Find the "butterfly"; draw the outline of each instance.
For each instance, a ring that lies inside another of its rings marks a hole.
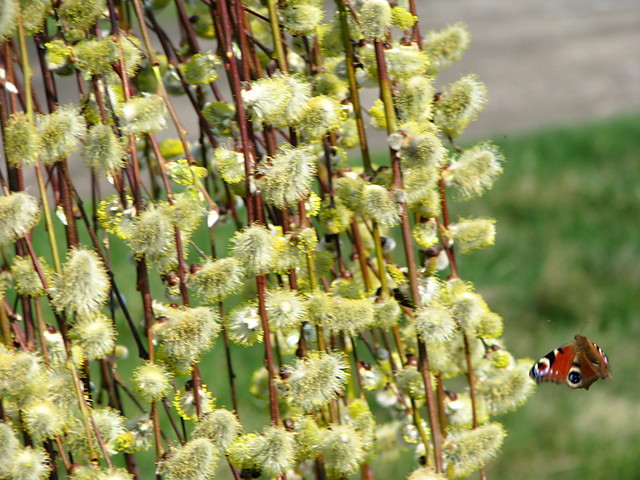
[[[588,389],[598,379],[611,378],[608,357],[597,345],[585,336],[577,335],[572,343],[558,348],[550,352],[533,365],[529,373],[532,378],[538,383],[546,382],[565,383],[572,388],[581,388]]]

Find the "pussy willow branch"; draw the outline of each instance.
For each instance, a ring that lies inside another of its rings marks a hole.
[[[418,336],[418,370],[422,373],[427,403],[427,408],[433,439],[433,450],[437,472],[443,472],[443,461],[441,449],[443,438],[437,413],[436,402],[431,381],[431,376],[427,349],[423,341]],[[380,85],[380,97],[383,101],[387,126],[387,133],[391,134],[397,130],[397,126],[389,78],[387,71],[383,43],[375,40],[374,45]],[[413,301],[417,306],[421,305],[417,274],[417,270],[414,256],[407,204],[404,200],[401,204],[402,211],[401,222],[402,236],[408,272],[409,283]],[[402,174],[399,159],[396,151],[391,151],[391,157],[393,176],[392,189],[403,189]],[[381,277],[385,274],[381,271]]]
[[[249,223],[254,222],[257,216],[254,203],[251,201],[253,184],[251,180],[254,169],[254,159],[252,153],[253,151],[249,134],[249,129],[241,96],[242,86],[239,74],[238,63],[232,48],[232,39],[231,28],[227,6],[225,0],[221,0],[215,3],[217,9],[215,13],[212,10],[212,16],[215,21],[220,23],[219,35],[219,39],[225,60],[228,61],[230,82],[236,108],[237,119],[240,132],[242,151],[244,155],[247,199],[246,203],[248,219]]]
[[[229,63],[232,83],[232,89],[236,105],[237,118],[239,125],[244,156],[244,162],[246,183],[248,220],[250,224],[261,219],[261,204],[259,196],[254,190],[254,184],[253,177],[255,169],[255,165],[250,143],[248,121],[244,113],[244,107],[241,95],[241,83],[237,61],[232,49],[232,27],[230,15],[226,0],[221,0],[216,3],[218,10],[218,14],[222,27],[222,31],[219,36],[226,58]],[[266,313],[265,298],[266,276],[259,274],[256,276],[258,293],[258,304],[264,337],[266,363],[269,376],[269,400],[271,421],[275,425],[279,424],[278,400],[274,382],[277,374],[276,366],[274,361],[270,330]]]
[[[419,23],[416,19],[416,22],[412,28],[412,39],[418,47],[421,52],[423,48],[422,42],[422,38],[419,27]],[[416,6],[416,0],[409,0],[409,8],[410,12],[414,15],[414,17],[418,18],[418,14]]]
[[[65,228],[65,233],[68,246],[73,247],[77,246],[79,242],[72,202],[69,191],[65,184],[59,185],[59,199],[62,206],[66,221]],[[52,73],[47,67],[44,48],[37,49],[41,72],[45,83],[45,94],[49,113],[53,113],[57,109],[58,97],[56,84]],[[62,179],[64,175],[64,171],[68,168],[66,158],[57,162],[56,167],[58,169],[59,183],[63,183]],[[43,34],[33,37],[37,43],[47,39]],[[29,98],[32,95],[27,94]],[[27,64],[28,66],[28,59],[26,59]]]
[[[175,0],[176,7],[178,12],[178,16],[180,23],[182,29],[186,35],[187,41],[191,51],[190,53],[197,53],[201,51],[199,43],[191,22],[188,15],[182,0]],[[149,11],[152,9],[148,9]]]
[[[6,161],[9,183],[8,187],[5,183],[2,177],[2,185],[5,195],[9,195],[10,191],[24,191],[23,170]],[[20,296],[20,300],[22,308],[22,314],[26,332],[26,338],[24,339],[25,347],[30,348],[34,334],[33,319],[30,299],[25,296]],[[0,105],[2,117],[0,120],[4,134],[4,129],[9,116],[9,112],[4,105],[10,104],[11,111],[17,111],[17,99],[15,94],[5,90],[3,93],[8,100]],[[22,89],[19,86],[14,77],[14,72],[13,63],[10,56],[7,62],[3,61],[2,64],[6,69],[6,77],[11,84],[18,85],[18,97]],[[3,308],[2,329],[7,345],[11,345],[11,326],[6,312]],[[15,251],[17,256],[26,256],[26,251],[24,240],[19,240],[15,245]],[[21,48],[21,59],[26,58],[28,62],[27,50]],[[27,73],[30,69],[28,67],[23,70],[23,76],[30,80]],[[10,54],[11,50],[9,45],[5,43],[5,52]],[[33,112],[27,116],[33,123]],[[31,83],[29,80],[27,90],[31,91]],[[41,182],[41,192],[44,191],[44,184]],[[39,331],[40,339],[42,339],[42,332]],[[29,106],[33,111],[33,102]],[[57,254],[57,247],[52,250]]]
[[[352,105],[356,122],[365,175],[369,175],[373,174],[368,143],[362,113],[362,107],[360,102],[359,91],[355,74],[355,69],[354,65],[355,59],[354,51],[349,26],[347,19],[347,12],[344,4],[344,0],[336,0],[336,5],[338,10],[343,44],[345,50],[346,68],[350,94],[349,99]]]
[[[97,459],[91,440],[91,428],[100,444],[101,436],[93,421],[85,395],[82,383],[74,363],[69,364],[79,408],[82,416],[82,423],[88,440],[89,438],[87,452],[92,460]],[[38,258],[31,242],[29,234],[24,237],[32,263],[50,302],[52,302],[51,295],[48,288],[48,284]],[[68,327],[63,315],[53,312],[56,319],[62,337],[66,355],[71,359],[71,345],[67,334]],[[110,458],[105,460],[110,464]],[[104,454],[106,450],[102,448]]]
[[[155,360],[155,350],[153,342],[153,333],[151,329],[154,322],[148,276],[147,264],[145,258],[136,259],[137,271],[137,289],[140,291],[143,304],[143,308],[149,361],[153,363]],[[142,182],[140,176],[140,168],[138,152],[134,136],[130,134],[129,139],[129,150],[131,157],[131,161],[125,165],[125,170],[130,174],[129,178],[134,204],[139,215],[144,209],[141,188]],[[119,72],[124,87],[123,89],[125,100],[130,100],[130,95],[131,87],[126,74],[126,69],[124,63],[124,59],[120,55],[119,62]],[[121,198],[124,198],[124,192],[121,192]],[[115,35],[119,35],[119,31],[116,30]]]
[[[148,269],[145,258],[136,259],[137,288],[140,293],[143,306],[144,320],[149,362],[155,363],[155,351],[153,331],[154,318],[150,290]],[[140,175],[140,167],[135,135],[129,135],[129,149],[131,161],[125,166],[125,170],[128,174],[135,207],[138,215],[144,210],[141,192],[142,181]],[[155,402],[152,402],[150,418],[153,426],[154,444],[157,461],[162,453],[160,420]],[[118,64],[116,70],[119,74],[123,87],[125,101],[129,100],[132,92],[131,85],[127,76],[122,49],[118,49]],[[118,23],[112,18],[112,29],[116,38],[121,37]],[[113,6],[113,0],[108,0],[111,13],[115,10]],[[123,191],[120,198],[125,198]]]
[[[323,148],[324,167],[326,170],[326,176],[327,178],[326,185],[328,189],[325,193],[329,195],[330,199],[331,205],[335,205],[334,175],[331,158],[332,146],[330,142],[329,135],[325,135],[322,140]],[[344,277],[346,274],[346,268],[342,256],[342,252],[340,246],[340,239],[338,234],[330,236],[334,244],[335,253],[334,255],[336,267],[337,268],[336,277]]]
[[[194,163],[190,151],[190,147],[186,137],[187,133],[186,129],[180,120],[173,106],[173,104],[164,86],[159,70],[158,61],[155,54],[155,48],[151,45],[148,29],[145,20],[143,9],[139,0],[132,0],[134,5],[139,27],[142,34],[143,40],[145,47],[145,53],[149,58],[156,81],[158,90],[157,92],[162,98],[172,120],[186,156],[190,163]],[[163,168],[161,156],[156,155],[159,165]],[[168,190],[166,195],[170,195],[170,190]]]
[[[251,34],[251,27],[246,17],[241,0],[234,0],[232,4],[235,21],[235,30],[237,33],[237,37],[242,54],[242,76],[247,81],[251,79],[259,77],[261,74],[260,62],[257,58],[256,53],[249,45],[249,39],[252,39],[252,43],[255,43]],[[286,70],[282,69],[283,73]]]
[[[287,62],[278,19],[277,3],[276,0],[267,0],[268,9],[272,35],[276,58],[279,67],[283,74],[287,74],[289,70]]]
[[[43,212],[44,218],[55,270],[59,275],[62,271],[61,262],[54,230],[52,217],[45,185],[41,161],[37,159],[35,170],[41,201],[43,205]],[[44,77],[45,83],[45,91],[50,110],[55,104],[52,103],[53,99],[50,95],[55,95],[55,89],[52,83],[52,77],[49,75]],[[33,104],[27,101],[27,117],[29,122],[34,123],[34,117]],[[29,58],[26,49],[22,50],[21,65],[29,65]],[[25,84],[25,91],[27,96],[31,99],[31,84],[30,79]],[[21,169],[12,168],[8,172],[16,171],[19,180],[19,184],[22,184],[22,174]],[[43,61],[41,58],[40,63],[41,69],[43,66]],[[39,37],[36,37],[37,44]],[[29,67],[22,66],[24,69]]]
[[[353,241],[352,241],[363,279],[364,287],[367,292],[371,291],[372,286],[368,268],[366,254],[358,226],[357,221],[353,217],[351,224],[351,234]]]
[[[158,23],[152,10],[146,10],[146,16],[150,21],[170,64],[174,67],[180,81],[182,88],[193,107],[194,111],[198,117],[201,130],[207,137],[213,148],[218,147],[218,141],[213,135],[209,126],[202,112],[200,104],[194,96],[189,84],[186,81],[182,72],[179,67],[179,60],[176,49],[167,34]]]
[[[64,179],[69,183],[69,187],[72,191],[74,195],[76,205],[89,235],[94,250],[101,260],[109,277],[112,290],[120,308],[121,308],[139,351],[139,357],[145,360],[149,359],[149,354],[144,346],[137,329],[130,314],[127,306],[117,284],[114,273],[111,267],[110,261],[102,250],[100,242],[97,237],[96,233],[87,216],[83,201],[71,183],[69,175]]]
[[[475,381],[474,368],[472,362],[469,340],[466,332],[462,329],[464,344],[465,360],[467,368],[467,379],[469,386],[469,391],[472,413],[472,424],[473,428],[477,428],[478,424],[477,401],[475,391]],[[439,179],[439,189],[442,208],[442,228],[446,230],[449,225],[449,218],[446,191],[443,179]],[[451,278],[457,278],[459,276],[454,247],[446,241],[442,241],[443,245],[449,261],[451,272]],[[485,475],[483,468],[482,474]]]
[[[85,399],[85,392],[75,367],[72,362],[70,368],[80,410],[82,414],[84,429],[88,439],[88,453],[91,459],[96,458],[91,439],[91,432],[92,428],[107,465],[111,466],[111,462],[101,437]],[[30,71],[28,55],[26,49],[26,43],[21,18],[18,18],[18,34],[21,45],[21,59],[23,67]],[[31,258],[45,290],[47,289],[47,283],[28,236],[25,239]],[[55,85],[51,77],[51,72],[46,69],[43,64],[43,56],[39,55],[42,70],[47,72],[52,88],[45,91],[51,112],[55,105],[51,93],[55,94]],[[66,227],[68,243],[72,246],[78,246],[77,233],[74,220],[69,220]],[[67,337],[67,327],[63,316],[56,315],[64,342],[66,353],[70,358],[71,354],[69,341]],[[27,95],[27,109],[32,110],[30,100],[30,75],[27,75],[26,81]],[[70,196],[65,197],[63,192],[63,202],[70,202]],[[28,117],[33,121],[32,111]],[[69,215],[73,216],[72,208]],[[47,197],[45,193],[43,200]]]
[[[218,147],[218,142],[214,136],[202,112],[202,103],[195,97],[180,68],[178,54],[167,35],[157,22],[151,10],[146,11],[147,17],[151,23],[154,31],[157,35],[168,59],[170,64],[174,67],[185,93],[190,101],[199,120],[200,132],[207,136],[213,149]],[[196,186],[204,197],[210,209],[219,210],[218,206],[214,202],[208,190],[196,184]],[[196,163],[189,150],[186,150],[187,160],[191,163]],[[234,218],[238,218],[232,201],[229,201]],[[183,139],[183,148],[186,141],[186,136]],[[223,187],[229,192],[227,184]],[[203,143],[203,157],[205,148]],[[173,107],[169,104],[172,112]],[[181,127],[177,130],[183,129],[185,127]],[[215,84],[212,81],[211,85]],[[161,169],[164,166],[160,165]]]

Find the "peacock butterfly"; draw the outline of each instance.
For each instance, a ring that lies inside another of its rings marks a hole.
[[[531,369],[529,375],[538,383],[546,382],[565,383],[572,388],[581,388],[588,389],[597,380],[601,378],[610,378],[610,370],[607,356],[597,345],[585,336],[577,335],[572,343],[558,348],[550,352],[539,360]]]

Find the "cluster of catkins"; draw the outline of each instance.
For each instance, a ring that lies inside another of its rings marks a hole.
[[[410,447],[416,452],[411,480],[467,477],[498,452],[506,432],[493,418],[522,404],[533,390],[524,365],[502,345],[503,320],[459,274],[457,256],[493,244],[496,224],[491,218],[450,218],[453,202],[482,196],[502,170],[503,157],[489,141],[464,149],[454,142],[486,104],[486,87],[474,74],[440,87],[436,74],[461,58],[470,38],[462,23],[422,35],[408,1],[337,0],[330,10],[319,0],[123,0],[0,0],[0,116],[4,151],[0,203],[0,479],[116,480],[160,476],[172,480],[231,478],[345,479],[357,475],[370,479]],[[387,137],[389,150],[379,161],[372,162],[366,136]],[[265,427],[250,429],[242,425],[243,412],[253,409],[260,398]],[[228,363],[213,365],[207,352],[224,349]],[[137,461],[144,450],[155,452],[155,465]],[[253,382],[245,392],[234,371]],[[116,258],[111,249],[127,249],[129,259]],[[454,391],[446,385],[454,376],[463,378]]]

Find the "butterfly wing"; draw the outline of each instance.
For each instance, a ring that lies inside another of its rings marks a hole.
[[[583,388],[588,389],[598,379],[610,378],[610,373],[608,359],[605,353],[593,342],[586,337],[577,335],[575,340],[576,348],[576,357],[571,371],[578,372],[572,377],[576,380],[574,388]]]
[[[550,382],[561,384],[566,382],[576,354],[576,344],[574,343],[558,348],[550,352],[539,360],[530,370],[530,375],[537,383]]]
[[[561,384],[565,383],[570,387],[575,389],[580,388],[588,389],[597,380],[601,378],[610,378],[610,373],[608,359],[602,350],[593,342],[584,336],[576,335],[574,343],[557,348],[540,359],[530,370],[530,375],[537,383],[550,382]]]

